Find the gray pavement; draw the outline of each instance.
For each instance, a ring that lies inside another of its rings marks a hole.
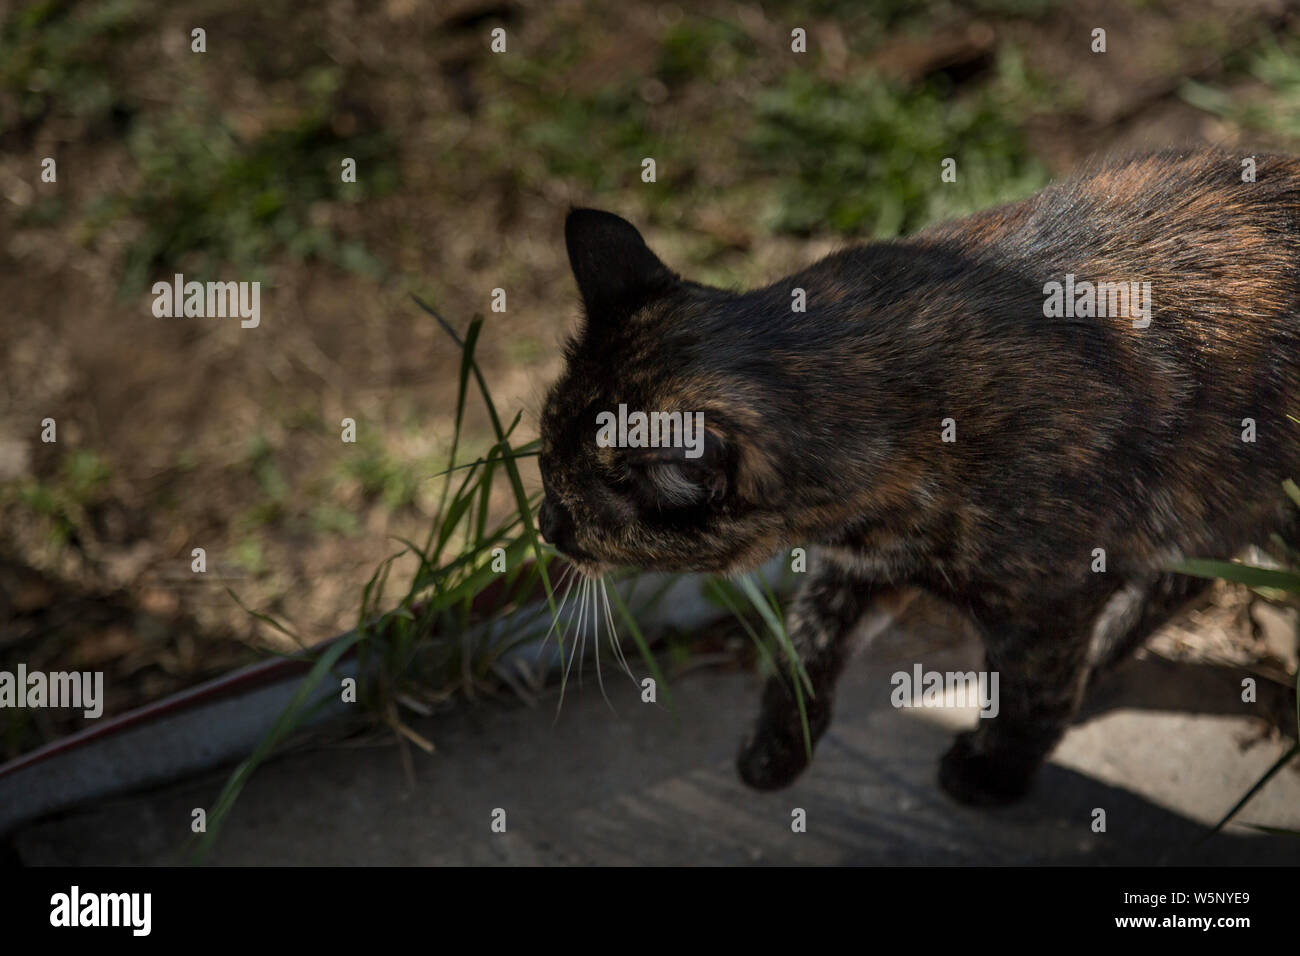
[[[918,661],[935,671],[976,668],[979,649],[967,637],[889,631],[852,662],[842,684],[835,721],[809,772],[788,791],[763,795],[746,790],[734,773],[732,758],[758,702],[756,674],[698,669],[671,682],[678,719],[661,706],[644,704],[627,676],[604,675],[617,715],[603,701],[589,669],[581,691],[571,685],[557,722],[552,695],[536,708],[480,702],[412,725],[438,746],[432,757],[415,750],[411,777],[392,744],[319,746],[280,757],[255,774],[212,856],[217,864],[1292,864],[1300,864],[1300,838],[1268,836],[1241,826],[1200,844],[1206,825],[1225,811],[1281,752],[1283,741],[1257,738],[1260,721],[1238,699],[1239,676],[1229,671],[1151,659],[1132,661],[1096,689],[1082,722],[1072,730],[1025,803],[994,811],[961,808],[939,791],[933,778],[954,727],[974,724],[974,711],[893,709],[889,675]],[[79,809],[20,829],[12,841],[20,859],[28,864],[153,864],[174,862],[189,833],[192,808],[211,805],[225,774],[217,774]],[[1242,813],[1243,821],[1300,829],[1300,774],[1287,768]],[[794,810],[806,811],[806,833],[791,830]],[[493,811],[505,810],[506,832],[492,832]],[[1105,810],[1106,832],[1093,831],[1096,809]]]

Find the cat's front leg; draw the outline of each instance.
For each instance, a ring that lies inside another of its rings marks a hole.
[[[796,595],[786,618],[787,632],[811,682],[813,693],[803,695],[811,742],[815,745],[829,724],[834,687],[849,653],[849,640],[867,608],[878,603],[894,614],[911,596],[877,586],[863,576],[814,552],[808,576]],[[758,790],[774,790],[791,784],[809,763],[798,703],[786,659],[778,657],[779,670],[765,684],[757,727],[743,745],[737,762],[741,779]]]
[[[1006,619],[995,624],[987,620],[980,622],[985,636],[987,672],[997,675],[996,716],[979,718],[976,730],[961,733],[941,761],[938,781],[943,789],[961,802],[979,806],[995,806],[1013,802],[1026,794],[1039,767],[1059,741],[1077,710],[1089,670],[1089,634],[1084,616],[1059,609],[1032,621]]]

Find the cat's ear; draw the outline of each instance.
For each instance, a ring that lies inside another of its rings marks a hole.
[[[678,278],[650,250],[634,226],[616,215],[594,209],[576,208],[569,212],[564,226],[568,255],[589,322],[598,323],[625,317],[666,291]]]

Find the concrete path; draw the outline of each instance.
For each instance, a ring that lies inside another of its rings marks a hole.
[[[731,759],[757,705],[758,679],[752,674],[698,670],[672,682],[679,721],[660,706],[642,704],[632,682],[606,672],[606,683],[619,715],[610,714],[588,670],[581,692],[571,685],[559,722],[553,723],[555,697],[535,709],[482,704],[414,725],[439,748],[433,757],[414,751],[414,776],[409,780],[394,746],[325,746],[284,756],[259,771],[245,791],[212,859],[219,864],[1154,864],[1300,864],[1300,838],[1265,836],[1240,826],[1201,845],[1205,824],[1220,816],[1282,751],[1278,739],[1249,742],[1260,724],[1239,701],[1239,675],[1152,659],[1134,661],[1095,690],[1089,714],[1072,730],[1024,804],[991,812],[957,806],[934,785],[937,760],[949,743],[952,727],[973,725],[974,711],[893,709],[889,676],[919,661],[929,670],[963,670],[977,667],[978,649],[968,638],[893,631],[852,662],[843,682],[836,719],[806,777],[786,792],[759,795],[743,787]],[[110,802],[25,827],[13,839],[19,858],[28,864],[147,864],[173,862],[188,836],[192,808],[211,805],[223,778],[213,776]],[[1243,821],[1300,829],[1300,774],[1287,768],[1245,809]],[[493,810],[505,810],[506,833],[492,833]],[[791,831],[795,809],[806,811],[807,832]],[[1091,828],[1097,808],[1105,811],[1106,832]]]

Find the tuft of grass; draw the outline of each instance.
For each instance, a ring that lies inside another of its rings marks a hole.
[[[404,711],[425,714],[440,706],[454,693],[492,692],[491,680],[502,657],[512,649],[540,637],[548,620],[544,612],[509,634],[497,625],[503,614],[528,606],[540,585],[553,621],[558,613],[548,567],[555,553],[538,540],[533,516],[541,494],[526,492],[518,462],[537,453],[536,442],[513,444],[519,414],[507,426],[501,418],[473,354],[484,319],[476,315],[462,338],[429,307],[420,301],[463,350],[449,467],[427,537],[421,542],[399,540],[402,547],[379,566],[362,590],[356,628],[324,649],[304,652],[314,663],[283,713],[250,756],[231,773],[209,814],[207,831],[192,846],[195,860],[205,859],[253,771],[338,693],[336,666],[346,652],[356,651],[359,701],[372,718],[388,726],[404,740],[427,750],[433,747],[405,723]],[[496,441],[482,457],[464,464],[457,461],[471,382],[488,410]],[[515,498],[513,513],[494,524],[488,510],[494,486],[504,480]],[[625,619],[652,672],[662,683],[662,676],[622,597],[611,588],[610,599]],[[398,561],[412,565],[404,593],[387,610],[389,581]],[[259,620],[301,642],[288,627],[266,614],[250,611]],[[475,606],[490,587],[497,590],[489,612]],[[494,569],[493,558],[505,555],[506,571]]]
[[[484,319],[475,315],[462,337],[428,305],[416,299],[459,346],[462,356],[449,463],[429,531],[422,543],[399,539],[401,547],[380,564],[362,589],[356,627],[327,647],[302,651],[312,665],[283,712],[253,751],[228,777],[208,816],[206,832],[190,843],[194,861],[206,859],[253,772],[339,694],[339,662],[350,652],[356,653],[357,700],[371,719],[389,727],[403,741],[431,753],[435,746],[407,725],[405,713],[429,714],[458,693],[468,697],[494,692],[494,682],[510,682],[497,666],[510,651],[542,637],[559,615],[549,568],[555,552],[538,539],[533,516],[542,495],[526,492],[518,461],[538,454],[537,441],[515,445],[513,435],[522,415],[503,422],[474,354]],[[743,577],[730,593],[725,579],[712,577],[707,585],[723,594],[771,660],[768,642],[785,655],[801,710],[812,686],[784,629],[776,597],[762,580]],[[616,614],[675,717],[667,681],[625,595],[614,587],[607,588],[610,620]],[[458,463],[471,382],[488,412],[496,441],[480,458]],[[513,495],[514,509],[494,525],[488,512],[493,489],[503,480]],[[530,607],[540,586],[546,606],[508,632],[498,625],[506,614]],[[398,561],[411,566],[405,591],[391,604],[388,587]],[[304,646],[300,637],[273,616],[244,607],[252,616]],[[745,605],[761,619],[771,637],[760,639],[748,621]],[[564,636],[560,636],[560,662],[566,678]],[[486,611],[481,606],[489,589],[497,590]],[[805,714],[803,718],[806,745],[812,752]],[[656,601],[667,591],[667,584],[649,598]],[[492,566],[504,554],[506,571]]]
[[[492,618],[524,604],[541,582],[554,608],[547,567],[552,555],[536,538],[531,519],[536,499],[524,493],[517,460],[536,452],[532,443],[514,448],[510,440],[518,416],[508,429],[500,423],[472,354],[483,322],[476,315],[463,339],[452,333],[463,350],[450,467],[428,535],[422,543],[407,541],[378,567],[362,589],[356,627],[324,649],[303,652],[314,662],[287,707],[250,756],[231,773],[209,814],[207,831],[192,844],[195,860],[205,859],[253,771],[339,692],[337,665],[345,653],[356,651],[359,702],[372,718],[390,727],[405,741],[429,745],[403,721],[403,710],[426,714],[456,688],[472,695],[484,685],[501,654],[535,636],[535,630],[503,635],[474,612],[474,600],[488,588],[500,584]],[[490,411],[498,441],[484,457],[456,468],[470,379],[477,378]],[[488,519],[488,506],[494,481],[506,476],[518,495],[516,512],[494,526]],[[396,562],[404,559],[413,565],[404,594],[386,611],[388,585]],[[302,643],[288,627],[266,614],[249,611],[261,621]],[[508,570],[502,574],[492,568],[493,548],[504,548]]]

